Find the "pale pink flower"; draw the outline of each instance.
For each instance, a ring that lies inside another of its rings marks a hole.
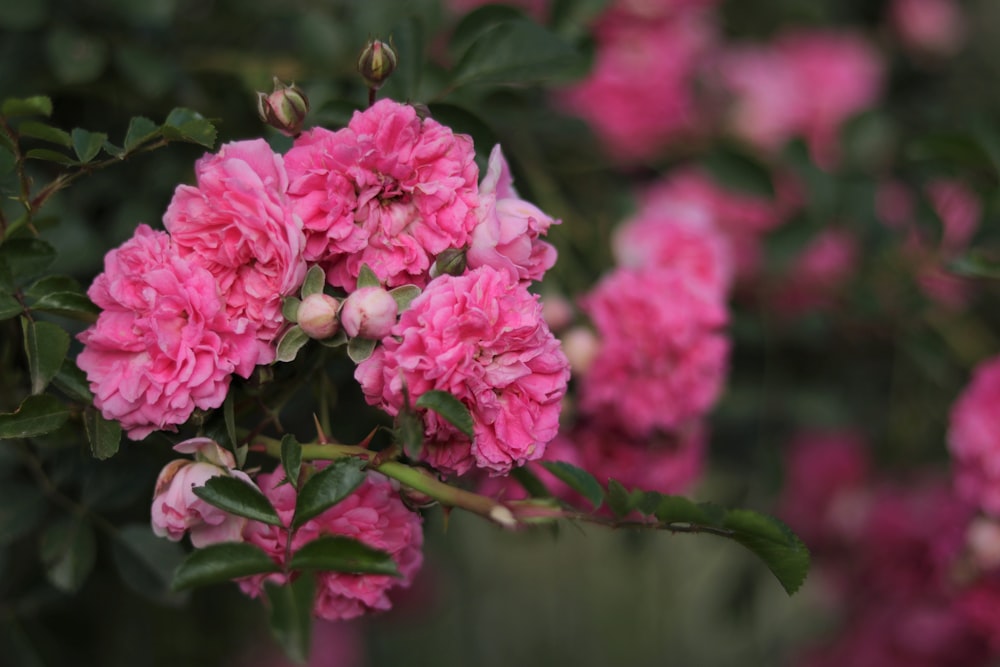
[[[891,0],[888,17],[892,27],[907,49],[915,52],[941,56],[952,56],[962,48],[966,37],[966,22],[960,3],[955,0]]]
[[[335,132],[318,127],[300,136],[285,157],[290,180],[289,193],[296,213],[302,218],[307,239],[305,258],[324,266],[329,284],[353,291],[362,264],[367,264],[388,288],[410,283],[425,286],[436,255],[448,249],[465,247],[477,222],[477,171],[471,139],[429,118],[422,120],[411,106],[384,99],[364,111],[357,111],[347,127]]]
[[[192,545],[199,548],[219,542],[242,541],[242,531],[247,519],[226,512],[204,501],[193,492],[193,488],[202,486],[210,479],[217,476],[232,476],[250,485],[256,487],[245,473],[235,469],[236,465],[233,455],[208,438],[193,438],[175,445],[174,450],[181,453],[194,454],[197,460],[182,459],[171,461],[161,472],[156,482],[151,513],[152,531],[157,535],[178,542],[186,532],[190,533]]]
[[[340,301],[334,297],[321,293],[314,293],[303,298],[296,314],[296,321],[306,335],[311,338],[320,340],[332,337],[340,329],[340,322],[338,318],[338,312],[340,308]]]
[[[995,516],[1000,516],[1000,357],[994,357],[983,362],[976,368],[970,383],[963,391],[951,409],[948,444],[954,463],[954,479],[957,493],[963,498]]]
[[[513,278],[527,282],[541,280],[545,272],[555,264],[557,254],[554,247],[540,238],[546,234],[550,226],[559,223],[530,203],[520,198],[513,187],[511,174],[498,144],[491,151],[487,172],[479,188],[480,203],[477,212],[479,222],[472,232],[470,246],[466,256],[468,269],[486,265],[507,271]]]
[[[727,323],[728,314],[722,296],[681,271],[659,268],[634,269],[620,268],[606,276],[582,302],[582,307],[591,317],[601,340],[599,352],[580,384],[580,407],[582,411],[609,421],[634,437],[645,437],[658,430],[676,432],[699,420],[712,406],[721,392],[726,374],[729,343],[720,330]]]
[[[297,291],[305,276],[306,266],[303,258],[304,238],[300,221],[292,213],[286,194],[288,182],[282,157],[272,151],[265,141],[258,139],[224,144],[217,153],[204,156],[195,165],[197,186],[182,185],[177,188],[164,216],[164,223],[181,254],[209,270],[218,282],[229,318],[240,328],[254,329],[259,341],[258,364],[271,363],[275,354],[275,340],[285,323],[281,313],[282,297]]]
[[[340,311],[341,323],[346,334],[351,337],[359,336],[363,338],[380,339],[388,335],[395,323],[398,315],[398,305],[393,296],[384,288],[377,286],[367,286],[356,289],[345,299]]]
[[[87,294],[103,310],[96,323],[78,336],[84,347],[76,362],[86,374],[95,397],[94,402],[105,418],[119,421],[131,439],[139,440],[155,430],[172,429],[188,420],[194,410],[218,408],[225,399],[233,372],[247,378],[257,362],[256,340],[252,331],[234,330],[213,275],[180,255],[167,234],[139,225],[133,238],[105,256],[103,273],[96,278]]]
[[[471,440],[432,411],[424,411],[425,439],[421,457],[446,474],[463,474],[474,466],[502,476],[512,468],[541,457],[548,442],[557,434],[561,400],[566,391],[569,372],[567,359],[541,317],[539,300],[522,285],[511,281],[507,273],[484,266],[459,277],[445,275],[434,279],[401,316],[398,323],[369,359],[359,364],[355,374],[369,402],[396,416],[404,407],[404,389],[413,403],[429,390],[447,391],[464,404],[472,415],[474,436]]]
[[[346,620],[373,611],[387,610],[392,606],[388,594],[392,589],[409,586],[422,562],[423,535],[420,516],[406,508],[399,496],[397,488],[385,477],[376,473],[369,473],[361,485],[345,499],[299,527],[292,538],[291,549],[292,555],[307,543],[326,535],[348,537],[391,554],[401,576],[318,572],[313,614],[327,620]],[[285,526],[275,526],[249,520],[244,530],[244,540],[264,550],[277,564],[285,564],[287,528],[293,517],[296,501],[296,491],[290,484],[281,484],[284,474],[280,469],[258,477],[258,484],[278,512]],[[264,582],[287,583],[286,574],[251,576],[238,581],[244,593],[256,598],[262,592]]]

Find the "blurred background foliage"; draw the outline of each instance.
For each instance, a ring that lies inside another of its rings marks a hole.
[[[50,95],[54,125],[123,135],[134,115],[160,122],[175,107],[193,108],[216,124],[219,143],[263,134],[280,150],[289,140],[262,127],[255,113],[254,91],[270,90],[272,77],[296,82],[311,96],[314,124],[341,125],[367,93],[353,67],[366,38],[393,36],[401,66],[380,95],[426,104],[437,119],[474,136],[481,161],[497,139],[512,163],[520,193],[564,222],[550,233],[561,257],[544,288],[572,296],[586,290],[611,263],[608,234],[634,207],[630,184],[651,180],[682,162],[710,159],[715,146],[684,145],[626,169],[618,168],[583,121],[557,113],[549,102],[550,89],[585,76],[594,53],[588,23],[607,4],[599,0],[556,0],[546,32],[526,34],[523,47],[537,50],[519,71],[516,51],[484,55],[463,64],[462,55],[485,27],[520,10],[496,7],[467,20],[435,0],[6,0],[0,3],[0,90],[4,96]],[[836,219],[861,238],[865,256],[833,309],[789,319],[768,309],[759,292],[735,303],[731,331],[735,341],[728,390],[712,416],[711,465],[696,497],[768,509],[782,485],[782,444],[800,428],[849,427],[866,435],[878,460],[893,473],[946,463],[947,410],[977,361],[1000,350],[998,290],[987,285],[970,308],[947,313],[927,302],[893,259],[894,236],[878,223],[874,203],[877,178],[892,173],[916,185],[944,175],[969,182],[983,199],[983,223],[973,246],[1000,248],[1000,76],[1000,4],[989,0],[964,2],[970,32],[965,48],[953,58],[922,63],[895,50],[883,25],[886,3],[874,0],[727,2],[720,8],[721,29],[730,40],[767,39],[789,26],[850,26],[872,35],[889,59],[888,89],[879,107],[856,118],[843,129],[844,163],[831,172],[816,168],[799,142],[777,158],[806,184],[806,206],[766,241],[764,293],[788,279],[781,272],[814,233]],[[369,665],[773,665],[781,662],[829,625],[810,587],[788,600],[766,571],[737,547],[709,537],[617,534],[565,526],[557,534],[509,535],[456,513],[446,531],[436,513],[428,522],[425,572],[391,613],[355,624],[343,648],[363,652]],[[0,446],[0,653],[10,665],[279,665],[270,657],[262,610],[228,585],[180,597],[163,592],[180,550],[148,534],[148,501],[156,474],[169,454],[166,442],[125,447],[113,460],[95,461],[85,445],[53,437],[31,453]],[[86,285],[100,269],[104,252],[130,236],[138,222],[157,224],[177,184],[191,181],[200,146],[176,144],[99,172],[56,196],[44,213],[60,224],[40,231],[59,253],[59,269]],[[750,193],[772,187],[767,165],[752,159],[738,169],[723,144],[721,176]],[[5,322],[0,347],[8,392],[20,380],[17,323]],[[52,582],[61,539],[83,545],[62,586]],[[84,532],[66,535],[60,522],[82,511],[92,518]],[[918,210],[920,224],[940,237],[940,222],[924,200]],[[307,403],[285,417],[290,430],[309,428]],[[313,664],[345,664],[331,649]],[[40,161],[32,167],[43,181],[50,167]]]

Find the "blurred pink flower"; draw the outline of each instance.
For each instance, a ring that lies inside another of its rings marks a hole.
[[[600,341],[600,348],[589,370],[580,380],[580,408],[582,412],[610,422],[636,438],[646,437],[655,431],[677,431],[700,419],[712,406],[722,390],[726,374],[729,343],[720,330],[727,322],[728,314],[722,296],[686,273],[675,269],[653,268],[640,269],[618,268],[603,278],[580,304],[592,319]]]
[[[927,193],[933,207],[943,224],[943,231],[941,241],[941,251],[948,256],[952,256],[965,250],[979,226],[982,212],[982,205],[978,196],[963,182],[951,179],[938,179],[927,184]]]
[[[993,357],[982,362],[975,370],[971,381],[956,400],[951,410],[948,444],[954,463],[953,472],[957,494],[994,516],[1000,516],[1000,357]]]
[[[395,561],[401,576],[324,572],[318,573],[316,594],[313,612],[317,617],[328,620],[347,620],[370,612],[390,609],[389,591],[398,587],[408,587],[422,564],[423,535],[420,516],[406,508],[393,484],[380,474],[370,472],[360,486],[344,500],[299,527],[292,538],[292,554],[312,540],[329,535],[349,537],[369,546],[389,553]],[[296,504],[296,490],[289,484],[280,485],[285,473],[279,469],[271,473],[260,475],[257,480],[259,486],[275,507],[285,526],[290,525]],[[263,549],[279,564],[285,564],[287,528],[249,521],[244,530],[244,540]],[[286,574],[248,576],[238,581],[244,593],[256,598],[262,592],[264,582],[286,583]]]
[[[966,34],[965,18],[960,3],[955,0],[891,0],[888,17],[892,27],[906,48],[914,52],[940,56],[950,56],[959,51],[965,42]]]
[[[495,475],[507,474],[511,468],[542,456],[547,443],[556,435],[562,398],[566,390],[569,373],[568,363],[557,341],[544,323],[537,297],[520,284],[512,282],[508,274],[485,266],[458,277],[443,275],[431,281],[400,318],[398,324],[370,358],[359,365],[355,374],[369,402],[396,416],[404,407],[404,389],[413,402],[429,390],[444,390],[459,399],[471,412],[475,437],[471,440],[432,411],[423,413],[426,438],[421,456],[437,469],[448,474],[463,474],[475,465]]]
[[[423,287],[436,255],[445,250],[466,246],[477,221],[477,170],[471,138],[454,132],[430,118],[420,119],[414,108],[385,98],[364,111],[357,111],[347,127],[335,132],[318,127],[301,135],[285,158],[290,180],[289,192],[295,211],[303,219],[306,236],[306,259],[324,266],[329,284],[353,291],[362,264],[367,264],[388,287],[411,283]]]
[[[486,265],[508,271],[513,278],[527,282],[541,280],[545,272],[555,264],[557,254],[554,247],[540,238],[546,234],[550,226],[558,223],[535,206],[519,197],[513,186],[509,168],[497,144],[490,154],[488,169],[479,188],[480,203],[477,212],[479,221],[471,235],[471,244],[467,253],[467,266],[471,269]]]
[[[809,311],[827,309],[834,303],[835,297],[855,273],[860,251],[856,238],[847,229],[829,228],[821,231],[808,242],[785,272],[774,298],[774,304],[782,313],[794,315]]]
[[[170,429],[185,422],[196,408],[210,409],[219,407],[225,399],[233,372],[247,378],[258,360],[257,343],[252,328],[233,329],[234,322],[228,317],[215,279],[209,271],[182,257],[168,235],[140,224],[132,238],[105,256],[103,273],[96,277],[87,294],[103,310],[95,324],[77,336],[84,346],[76,362],[85,373],[95,396],[94,402],[105,418],[119,421],[131,439],[138,440],[158,429]]]
[[[296,292],[305,277],[306,267],[303,257],[304,239],[300,220],[293,216],[286,195],[288,181],[281,156],[273,152],[263,139],[227,143],[215,154],[207,154],[195,164],[197,186],[182,185],[177,188],[164,216],[164,224],[181,255],[209,270],[218,282],[228,316],[241,331],[245,327],[254,330],[260,342],[257,364],[267,364],[274,360],[276,338],[285,324],[281,311],[282,297]]]
[[[206,502],[193,493],[193,488],[202,486],[210,479],[217,476],[233,476],[250,485],[256,487],[245,473],[235,469],[236,463],[232,454],[208,438],[193,438],[173,446],[176,452],[196,455],[196,460],[182,459],[171,461],[161,472],[156,482],[151,512],[151,522],[154,534],[177,542],[189,531],[192,545],[199,548],[219,542],[242,541],[242,531],[247,519],[226,512]]]

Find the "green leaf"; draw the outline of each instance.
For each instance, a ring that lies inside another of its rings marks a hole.
[[[377,341],[370,339],[357,337],[349,339],[347,347],[347,352],[350,359],[355,363],[361,363],[370,357],[376,347]]]
[[[60,369],[69,349],[70,341],[69,334],[59,326],[49,322],[33,321],[24,316],[21,320],[25,350],[28,360],[31,382],[31,393],[37,395],[44,391],[52,379]]]
[[[307,272],[300,293],[303,298],[315,294],[319,294],[323,292],[326,281],[324,270],[318,265],[313,265]]]
[[[118,146],[108,141],[104,141],[102,145],[102,149],[107,153],[113,157],[117,158],[122,159],[126,152],[124,148]]]
[[[152,121],[144,117],[139,116],[131,118],[126,134],[124,142],[124,148],[126,152],[132,151],[160,134],[160,128]]]
[[[774,517],[747,510],[738,509],[727,512],[722,526],[734,532],[733,539],[757,555],[772,572],[789,595],[797,591],[807,576],[811,557],[807,548],[791,529]]]
[[[629,491],[617,481],[609,478],[606,498],[609,507],[617,517],[623,517],[638,507],[644,497],[644,493],[639,490]]]
[[[365,461],[359,458],[346,458],[335,461],[313,475],[304,483],[299,491],[292,523],[292,528],[297,528],[307,521],[340,502],[356,489],[365,479]]]
[[[297,323],[298,317],[298,311],[301,305],[301,300],[295,297],[289,296],[283,299],[282,306],[282,314],[285,320],[295,323]]]
[[[276,352],[275,362],[289,362],[294,361],[299,351],[310,339],[298,325],[294,325],[285,332],[279,341]]]
[[[558,36],[529,20],[520,18],[498,24],[479,35],[455,68],[452,87],[457,88],[471,84],[515,85],[543,83],[565,82],[581,76],[585,73],[587,62],[576,50]]]
[[[489,4],[467,13],[453,30],[448,49],[453,61],[458,62],[472,44],[486,32],[505,22],[524,18],[523,12],[515,7],[499,4]]]
[[[184,553],[179,543],[160,538],[153,534],[148,523],[126,525],[118,530],[112,545],[112,551],[117,571],[123,582],[132,590],[154,601],[177,606],[182,603],[186,597],[171,591],[170,584],[174,574],[184,558]]]
[[[5,117],[26,116],[51,116],[53,109],[51,99],[46,96],[36,96],[25,98],[6,98],[0,106],[0,114]]]
[[[3,145],[0,145],[0,177],[6,176],[12,172],[16,166],[17,160],[11,149]]]
[[[238,578],[259,574],[279,572],[280,568],[263,550],[251,544],[227,542],[210,545],[196,550],[187,556],[174,573],[172,587],[174,591],[226,582]]]
[[[282,438],[281,445],[281,462],[287,478],[289,482],[294,488],[298,489],[299,485],[299,479],[302,461],[302,446],[292,434],[287,434]]]
[[[407,309],[415,298],[421,294],[421,289],[415,285],[403,285],[389,290],[389,294],[393,297],[397,305],[400,314]]]
[[[731,190],[769,198],[773,198],[775,194],[773,182],[769,171],[760,163],[743,152],[731,148],[719,147],[706,156],[702,163],[711,176],[721,185]]]
[[[659,501],[652,513],[662,523],[684,523],[716,527],[722,525],[726,512],[723,508],[709,503],[696,504],[688,499],[680,496],[663,495],[659,497]]]
[[[53,162],[64,165],[72,165],[77,164],[77,160],[63,153],[47,149],[31,149],[25,153],[25,158]]]
[[[394,430],[396,442],[401,442],[407,455],[415,459],[418,457],[422,448],[425,431],[425,427],[422,417],[409,408],[404,406],[396,416]]]
[[[0,485],[0,547],[10,544],[19,539],[37,527],[45,516],[47,509],[47,503],[45,497],[39,488],[32,484],[14,479],[5,479]]]
[[[93,160],[99,153],[104,143],[107,139],[107,135],[103,133],[92,132],[79,128],[74,128],[71,134],[74,150],[81,163],[85,164]]]
[[[220,475],[208,479],[204,485],[192,489],[196,496],[212,505],[232,514],[276,526],[284,526],[272,503],[257,488],[246,482],[235,477]]]
[[[162,130],[163,135],[168,139],[186,141],[198,144],[210,149],[214,146],[217,133],[214,125],[200,114],[189,109],[181,108],[175,108],[169,113]]]
[[[438,390],[430,390],[421,395],[415,402],[415,407],[429,409],[436,413],[464,434],[470,438],[474,438],[473,422],[471,414],[465,405],[455,397],[447,392]]]
[[[271,611],[269,620],[272,633],[287,655],[294,662],[305,663],[309,657],[313,619],[312,612],[315,596],[315,577],[310,573],[303,573],[294,582],[282,586],[269,582],[265,582],[265,591]]]
[[[12,318],[22,313],[23,309],[20,303],[10,295],[0,294],[0,321]]]
[[[67,358],[53,380],[53,385],[72,399],[85,403],[91,403],[93,399],[85,373],[78,368],[74,360]]]
[[[980,253],[972,252],[965,256],[955,260],[949,265],[949,269],[957,274],[974,278],[1000,279],[1000,260],[988,257]]]
[[[73,142],[70,134],[59,128],[37,121],[25,121],[20,124],[17,129],[18,134],[24,137],[28,137],[54,143],[68,148],[72,146]]]
[[[65,517],[49,524],[42,535],[40,550],[41,561],[45,566],[47,579],[58,589],[67,593],[74,593],[80,588],[92,570],[96,560],[96,539],[91,525],[77,517]]]
[[[531,498],[551,498],[552,494],[542,480],[528,467],[522,466],[511,471],[511,477],[521,485]]]
[[[593,506],[596,511],[602,505],[605,494],[599,482],[587,471],[562,461],[541,461],[540,464],[554,476],[585,497]]]
[[[379,574],[399,576],[398,567],[389,553],[368,546],[352,538],[341,536],[323,536],[304,545],[296,551],[289,565],[292,570],[308,570],[324,572],[339,572],[357,574]]]
[[[318,342],[325,347],[332,348],[338,348],[349,343],[346,333],[341,329],[332,337],[320,340]]]
[[[223,404],[223,413],[226,430],[226,434],[231,447],[235,448],[238,441],[235,418],[235,404],[234,391],[229,391]]]
[[[398,66],[385,87],[384,95],[393,99],[408,100],[419,99],[419,88],[426,61],[424,51],[424,34],[422,20],[417,16],[411,13],[391,28],[392,44],[397,55]]]
[[[122,432],[121,424],[117,421],[105,419],[96,408],[89,406],[84,411],[83,417],[88,440],[94,457],[100,460],[105,460],[116,454],[119,449]]]
[[[28,438],[43,435],[56,430],[63,425],[69,416],[69,410],[63,403],[53,396],[46,394],[27,396],[16,411],[12,413],[0,413],[0,439],[13,438]]]
[[[42,240],[34,238],[18,238],[5,240],[0,247],[0,261],[6,265],[15,281],[22,280],[32,277],[45,270],[55,260],[56,252],[52,246]]]
[[[363,287],[380,287],[381,283],[379,279],[372,269],[366,264],[362,264],[359,273],[356,286],[357,290]]]

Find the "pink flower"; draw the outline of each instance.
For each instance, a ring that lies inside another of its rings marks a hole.
[[[906,48],[914,52],[943,56],[953,55],[962,48],[966,35],[965,19],[960,4],[954,0],[892,0],[889,10],[889,21]]]
[[[356,289],[345,299],[340,312],[341,323],[346,334],[351,337],[358,336],[371,339],[380,339],[388,335],[395,324],[398,314],[398,304],[390,293],[381,287],[375,286],[367,286]]]
[[[430,118],[421,120],[411,106],[384,99],[367,109],[356,113],[347,127],[334,133],[318,127],[300,136],[285,158],[290,180],[289,193],[296,213],[303,219],[306,236],[306,259],[324,266],[329,284],[353,291],[361,266],[367,263],[388,288],[410,283],[423,287],[429,279],[428,273],[436,255],[445,250],[465,246],[477,221],[477,172],[471,138],[453,132]]]
[[[96,323],[78,336],[84,347],[76,362],[86,374],[97,406],[105,418],[120,421],[131,439],[138,440],[158,429],[168,429],[185,422],[196,408],[205,409],[220,407],[227,393],[233,372],[247,378],[257,362],[256,342],[252,332],[234,329],[211,273],[181,256],[167,234],[139,225],[133,238],[105,256],[104,272],[97,277],[88,292],[91,300],[103,310]]]
[[[341,306],[340,301],[329,295],[321,293],[314,293],[303,298],[296,314],[296,321],[306,335],[311,338],[320,340],[329,338],[336,334],[340,327],[338,312]]]
[[[965,250],[979,226],[982,210],[982,205],[977,195],[966,185],[960,181],[947,179],[939,179],[927,184],[927,193],[934,209],[943,223],[943,233],[941,241],[941,250],[948,256],[953,256]]]
[[[587,374],[581,378],[580,410],[611,422],[632,436],[642,438],[658,430],[677,431],[700,419],[713,404],[721,392],[727,368],[728,342],[720,331],[728,316],[722,297],[681,271],[659,268],[634,269],[620,268],[606,276],[582,302],[582,307],[591,316],[601,341],[601,347]]]
[[[784,313],[794,315],[813,310],[822,310],[832,306],[838,294],[854,274],[860,250],[855,236],[845,229],[829,228],[821,231],[807,243],[785,272],[775,296],[776,307]]]
[[[446,275],[435,278],[402,315],[398,323],[369,359],[359,365],[355,374],[369,402],[396,416],[404,407],[404,387],[413,402],[429,390],[446,391],[460,400],[472,414],[474,438],[470,439],[431,411],[424,412],[425,438],[422,457],[442,472],[461,475],[474,466],[487,470],[493,475],[507,474],[511,468],[542,457],[547,443],[557,434],[561,400],[566,390],[569,373],[567,359],[541,317],[539,300],[522,285],[511,282],[506,273],[484,266],[459,277]]]
[[[1000,516],[1000,357],[994,357],[983,362],[976,368],[971,383],[965,388],[952,407],[948,437],[948,446],[954,462],[954,477],[957,493],[963,498],[995,516]]]
[[[271,150],[265,141],[260,139],[226,144],[217,153],[204,156],[195,165],[197,187],[182,185],[177,188],[163,220],[181,254],[209,270],[219,283],[228,316],[237,328],[254,330],[259,341],[257,364],[269,364],[275,356],[274,341],[285,323],[281,313],[282,297],[295,292],[304,280],[306,266],[302,256],[304,241],[300,220],[293,216],[285,193],[288,182],[282,158]]]
[[[174,451],[196,455],[195,461],[181,459],[172,461],[161,471],[156,483],[151,513],[152,531],[157,535],[178,542],[186,532],[190,532],[191,542],[197,549],[218,542],[233,541],[242,541],[242,531],[247,519],[227,513],[194,495],[193,488],[202,486],[211,478],[224,475],[233,476],[250,485],[255,486],[246,474],[236,469],[234,456],[209,438],[193,438],[175,445]]]
[[[401,576],[328,572],[318,573],[316,595],[313,612],[317,617],[329,620],[344,620],[357,617],[370,611],[387,610],[392,606],[387,593],[395,587],[409,587],[421,564],[423,536],[420,516],[406,509],[391,481],[376,473],[369,473],[364,482],[348,497],[297,529],[292,539],[292,554],[305,544],[325,535],[346,536],[391,554]],[[263,549],[279,564],[285,564],[287,528],[249,521],[244,531],[244,540]],[[275,507],[286,526],[291,522],[296,502],[296,491],[290,484],[279,485],[284,476],[280,469],[258,477],[259,486]],[[273,574],[245,578],[238,581],[244,593],[256,598],[261,593],[265,579],[285,584],[285,575]]]
[[[554,247],[540,239],[556,221],[529,202],[520,199],[513,187],[509,169],[498,145],[491,152],[488,169],[479,189],[480,205],[477,211],[479,222],[472,232],[470,248],[467,253],[467,266],[472,269],[487,265],[508,271],[513,278],[528,282],[542,279],[545,272],[555,264],[557,254]]]
[[[701,132],[705,123],[694,92],[697,70],[715,40],[715,30],[708,14],[695,6],[653,18],[626,12],[608,12],[595,27],[596,55],[589,78],[565,91],[561,96],[561,104],[590,124],[609,152],[621,162],[634,162],[652,158],[671,142]]]

